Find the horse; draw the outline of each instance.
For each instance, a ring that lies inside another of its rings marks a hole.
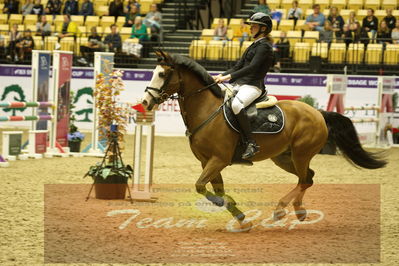
[[[244,231],[249,231],[252,225],[249,221],[245,221],[245,214],[237,208],[236,203],[233,198],[225,193],[221,171],[231,163],[240,135],[229,126],[220,110],[224,103],[224,93],[204,68],[192,59],[176,54],[170,54],[157,50],[158,62],[149,85],[145,90],[141,103],[147,112],[153,110],[155,106],[170,98],[174,98],[178,100],[182,117],[186,127],[192,152],[201,163],[203,170],[195,185],[196,191],[204,196],[215,205],[225,207],[239,223],[240,228]],[[306,217],[306,211],[302,203],[306,190],[312,186],[315,173],[309,166],[312,158],[321,151],[328,139],[334,141],[347,160],[357,166],[369,169],[377,169],[385,166],[386,162],[379,154],[366,151],[362,148],[352,121],[339,113],[320,111],[300,101],[288,100],[281,100],[276,103],[284,113],[285,127],[277,134],[253,134],[261,150],[250,160],[254,162],[270,159],[280,168],[298,177],[298,184],[283,197],[279,201],[273,213],[274,220],[281,219],[286,214],[285,209],[292,200],[297,218],[302,222]],[[214,191],[208,191],[206,186],[210,182]]]

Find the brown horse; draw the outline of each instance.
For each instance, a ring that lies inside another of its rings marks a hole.
[[[250,230],[251,224],[244,221],[245,215],[237,208],[233,199],[225,194],[221,171],[232,162],[232,158],[239,139],[239,134],[232,130],[219,110],[224,101],[222,92],[204,68],[191,59],[178,55],[173,55],[158,51],[159,65],[154,69],[152,80],[146,90],[142,103],[147,110],[152,110],[156,104],[160,104],[167,99],[173,97],[178,99],[183,120],[189,133],[190,146],[197,159],[201,162],[203,170],[196,184],[196,191],[218,206],[225,206],[229,211],[240,223],[243,230]],[[304,220],[306,216],[306,210],[302,207],[302,202],[306,189],[313,185],[314,171],[309,168],[310,161],[324,146],[329,136],[336,144],[348,160],[361,167],[372,169],[381,168],[387,163],[383,160],[379,159],[377,155],[365,151],[360,145],[356,131],[350,119],[337,113],[329,112],[321,112],[304,103],[297,101],[284,100],[276,103],[284,111],[285,125],[283,130],[276,134],[255,134],[254,137],[261,150],[250,160],[255,161],[271,159],[275,164],[288,172],[298,176],[299,180],[298,185],[280,200],[274,212],[274,219],[281,219],[285,214],[284,208],[292,201],[299,220]],[[207,191],[206,186],[209,181],[212,185],[214,192]]]

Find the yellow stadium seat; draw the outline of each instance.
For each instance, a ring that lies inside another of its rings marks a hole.
[[[297,20],[296,27],[295,25],[295,30],[299,30],[304,29],[306,20]]]
[[[287,40],[288,40],[290,44],[290,48],[291,54],[294,48],[296,43],[301,42],[302,34],[302,32],[297,30],[298,31],[288,31],[287,34]]]
[[[103,36],[103,32],[104,32],[103,28],[101,26],[97,26],[96,29],[96,30],[98,34],[98,35]]]
[[[204,40],[209,41],[213,39],[214,35],[214,30],[212,29],[204,29],[202,30],[201,39]]]
[[[381,21],[386,15],[386,10],[375,10],[374,16],[375,15],[377,17],[379,22],[381,22]]]
[[[395,10],[393,10],[392,15],[396,17],[399,17],[399,9]]]
[[[7,23],[8,19],[8,14],[0,14],[0,24],[9,24]]]
[[[29,30],[28,29],[32,32],[33,35],[36,33],[37,29],[37,28],[35,24],[28,24],[30,25],[25,25],[25,30]]]
[[[0,34],[4,35],[8,35],[10,28],[11,27],[7,24],[0,24]]]
[[[189,50],[189,56],[194,59],[199,60],[205,59],[206,53],[206,41],[204,40],[193,40],[190,45]]]
[[[208,42],[206,54],[206,58],[209,60],[218,60],[222,58],[223,41],[212,40]]]
[[[14,24],[22,24],[23,18],[22,14],[11,14],[8,21],[8,23],[11,27]]]
[[[305,43],[297,42],[299,43],[295,43],[293,58],[294,62],[301,63],[305,63],[309,61],[310,51],[310,45],[309,43]]]
[[[277,30],[278,25],[278,21],[273,19],[272,22],[272,28],[273,30]]]
[[[96,28],[99,24],[100,19],[99,16],[87,16],[86,18],[85,27],[86,25],[89,29],[90,28],[94,26],[96,26]]]
[[[328,56],[328,43],[313,43],[312,48],[312,56],[319,56],[324,59],[326,59]]]
[[[251,41],[244,41],[242,44],[240,54],[241,57],[245,51],[253,42]]]
[[[383,45],[381,44],[368,44],[366,52],[365,61],[368,64],[380,64],[381,62],[383,49]]]
[[[278,9],[280,6],[281,0],[268,0],[267,3],[269,7],[271,10],[276,9]]]
[[[343,18],[345,23],[346,23],[349,17],[351,12],[356,10],[350,9],[341,9],[343,10],[339,10],[341,11],[339,12],[342,17]]]
[[[348,0],[348,6],[347,4],[348,9],[351,9],[356,11],[363,8],[364,2],[364,0]]]
[[[328,7],[329,9],[330,4],[330,0],[319,0],[315,1],[315,2],[320,5],[320,9],[323,10],[327,9]]]
[[[150,7],[153,2],[153,0],[141,0],[140,3],[141,7],[140,5],[140,13],[142,14],[146,14],[150,11]]]
[[[0,13],[2,13],[4,8],[4,3],[0,3]],[[5,0],[1,0],[3,1]]]
[[[347,61],[348,63],[357,64],[362,63],[364,55],[364,44],[362,43],[357,43],[355,44],[351,43],[348,48],[347,53]]]
[[[313,4],[313,0],[298,0],[298,6],[303,10],[312,8]]]
[[[43,40],[41,36],[32,36],[34,41],[34,49],[37,50],[42,50],[44,48],[43,45]]]
[[[363,19],[363,18],[367,16],[367,9],[360,9],[356,12],[356,16],[357,20],[362,21]]]
[[[103,27],[103,35],[105,36],[111,33],[111,28],[109,27]],[[148,27],[147,30],[148,32]]]
[[[53,15],[45,15],[46,17],[46,21],[51,24],[53,24]]]
[[[104,0],[95,0],[94,2],[93,0],[94,7],[102,6],[106,6],[112,1]]]
[[[111,16],[103,16],[101,19],[100,24],[103,28],[108,27],[113,24],[115,24],[115,17]]]
[[[282,31],[289,31],[294,29],[294,20],[292,20],[284,19],[280,21],[279,27],[278,29]]]
[[[398,65],[399,63],[399,44],[388,44],[387,43],[386,48],[384,55],[384,62],[385,64],[394,65]]]
[[[71,17],[71,21],[75,23],[78,26],[83,26],[84,22],[84,16],[78,15],[72,15]]]
[[[64,19],[63,15],[56,15],[55,20],[54,18],[53,22],[57,30],[59,30],[62,26],[63,22],[64,24]]]
[[[364,7],[365,9],[370,8],[374,9],[375,10],[379,9],[380,5],[381,5],[381,1],[379,0],[365,0]]]
[[[78,36],[82,37],[86,37],[90,31],[89,32],[86,26],[78,26]]]
[[[343,63],[345,59],[346,49],[346,44],[344,43],[332,43],[329,52],[329,62],[331,63],[335,63],[339,64]]]
[[[129,38],[131,34],[132,30],[130,27],[122,27],[120,31],[120,33],[122,41],[123,41]]]
[[[25,15],[24,20],[24,24],[27,25],[36,25],[36,24],[38,20],[38,16],[36,15]]]
[[[119,27],[117,28],[122,28],[125,23],[126,20],[125,16],[118,16],[116,23],[115,24]]]
[[[283,9],[285,9],[290,10],[288,9],[292,8],[292,0],[281,0],[281,5],[279,6]],[[303,8],[302,10],[304,10]]]
[[[19,25],[18,26],[18,31],[24,31],[25,29],[25,25],[21,24]]]
[[[227,26],[228,24],[228,19],[226,18],[214,18],[212,23],[211,28],[214,29],[218,26],[219,20],[222,19],[224,20],[224,25]]]
[[[381,7],[385,9],[397,9],[398,4],[397,0],[382,0],[382,4]]]
[[[104,6],[100,6],[96,7],[95,12],[96,15],[99,16],[108,16],[109,12],[109,7],[105,5]]]
[[[310,15],[314,13],[314,10],[310,8],[306,9],[303,9],[305,12],[304,16],[305,18],[306,21],[306,18]]]
[[[272,31],[270,34],[271,36],[274,40],[274,42],[278,41],[276,40],[279,39],[281,34],[281,30],[275,30],[277,31]]]
[[[47,50],[51,51],[55,50],[55,46],[58,41],[58,37],[54,36],[46,36],[44,42],[44,49]]]
[[[5,47],[8,47],[9,43],[10,37],[9,35],[5,35],[3,36],[4,38],[4,43]]]
[[[305,31],[303,41],[304,43],[308,43],[312,44],[319,40],[320,33],[317,31]]]
[[[324,9],[322,13],[323,13],[323,15],[327,18],[330,14],[330,9]]]
[[[339,9],[337,10],[345,9],[347,5],[346,1],[348,0],[332,0],[331,3],[331,7],[336,7]]]
[[[88,37],[78,37],[76,41],[76,52],[79,56],[80,54],[80,46],[87,46],[88,44]]]
[[[64,51],[74,51],[74,47],[75,41],[74,37],[65,37],[60,40],[61,49],[60,47],[60,49]]]
[[[230,41],[226,43],[226,44],[223,48],[223,58],[224,60],[233,61],[237,60],[240,56],[240,42],[238,41]]]

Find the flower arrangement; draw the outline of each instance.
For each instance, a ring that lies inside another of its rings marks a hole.
[[[73,104],[75,96],[75,94],[71,89],[70,94],[70,103],[69,108],[70,114],[69,123],[68,144],[69,147],[71,152],[79,152],[80,150],[80,145],[82,141],[83,141],[85,136],[80,132],[78,130],[77,126],[75,125],[76,119],[74,110],[76,106]]]
[[[119,142],[123,142],[126,131],[128,120],[128,109],[118,104],[118,97],[124,89],[124,84],[122,78],[123,72],[118,69],[107,75],[101,73],[97,75],[96,88],[94,92],[94,96],[96,100],[99,113],[99,129],[101,127],[100,136],[110,141],[114,134],[117,134],[118,140]],[[110,125],[118,125],[118,132],[111,132]]]
[[[68,134],[68,141],[71,142],[80,142],[84,140],[85,136],[83,133],[79,132],[77,127],[76,126],[72,124],[71,126],[70,124],[70,130]]]

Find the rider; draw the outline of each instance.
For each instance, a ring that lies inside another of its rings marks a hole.
[[[252,15],[250,19],[246,24],[250,24],[250,30],[254,41],[246,50],[241,58],[234,67],[221,74],[214,76],[214,80],[219,83],[229,81],[233,84],[233,88],[237,93],[232,102],[232,109],[238,120],[240,127],[240,131],[245,143],[246,147],[242,157],[243,159],[247,159],[253,156],[259,151],[259,147],[251,137],[251,129],[249,120],[245,109],[244,108],[248,106],[265,91],[264,79],[269,69],[274,63],[274,57],[270,34],[272,27],[272,20],[270,16],[260,12]]]

